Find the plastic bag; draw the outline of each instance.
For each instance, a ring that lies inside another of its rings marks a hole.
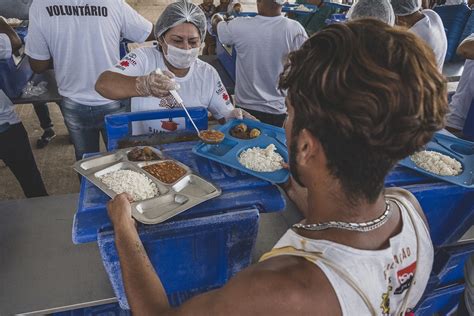
[[[46,81],[42,81],[35,86],[33,82],[29,81],[23,89],[22,98],[27,98],[41,95],[48,91],[47,88],[47,83]]]

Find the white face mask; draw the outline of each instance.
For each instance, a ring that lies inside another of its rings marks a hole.
[[[200,47],[194,48],[187,50],[178,48],[168,44],[163,40],[167,45],[167,53],[164,54],[168,62],[174,67],[180,69],[184,69],[189,68],[194,61],[198,58]]]

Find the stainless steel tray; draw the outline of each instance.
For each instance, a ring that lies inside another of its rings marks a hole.
[[[166,157],[157,149],[150,147],[161,160],[145,161],[130,161],[127,157],[127,153],[134,148],[128,148],[122,149],[115,152],[110,152],[78,161],[74,165],[74,169],[79,173],[85,177],[110,197],[114,198],[117,194],[101,181],[99,177],[107,173],[119,170],[131,170],[143,174],[153,182],[157,187],[159,194],[153,198],[132,202],[132,216],[140,222],[147,224],[155,224],[160,223],[189,209],[203,202],[218,196],[222,193],[221,189],[214,184],[196,174],[187,166],[178,161]],[[164,162],[171,161],[183,168],[187,172],[174,183],[169,184],[162,182],[149,173],[142,169],[143,166]],[[136,146],[141,148],[150,146]]]

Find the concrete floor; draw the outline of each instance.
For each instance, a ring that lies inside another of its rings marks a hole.
[[[36,149],[36,141],[42,135],[43,131],[40,127],[37,117],[31,104],[17,105],[15,109],[22,121],[28,133],[31,146],[39,169],[42,175],[47,190],[50,195],[73,193],[79,192],[79,181],[74,170],[72,168],[74,161],[74,147],[69,143],[67,130],[64,124],[62,116],[58,106],[54,103],[48,105],[50,110],[50,114],[57,136],[49,145],[42,149]],[[19,184],[7,166],[0,160],[0,200],[25,198]]]

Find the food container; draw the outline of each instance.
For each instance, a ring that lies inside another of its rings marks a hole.
[[[145,176],[155,184],[158,190],[158,194],[151,198],[132,202],[132,216],[137,220],[146,224],[155,224],[160,223],[191,208],[192,207],[220,195],[222,190],[214,184],[204,179],[195,173],[187,166],[177,161],[167,158],[157,149],[150,147],[160,160],[144,161],[130,161],[126,155],[134,148],[122,149],[112,153],[106,153],[79,161],[75,163],[74,168],[77,172],[81,174],[105,193],[111,197],[115,197],[117,193],[110,189],[107,185],[103,183],[100,177],[110,172],[121,170],[130,170],[141,174]],[[177,178],[170,182],[156,177],[143,168],[157,164],[171,164],[183,171]],[[141,146],[142,149],[148,146]]]
[[[272,183],[283,183],[287,181],[289,177],[289,171],[284,168],[271,172],[260,172],[249,169],[242,165],[238,159],[241,153],[245,150],[254,147],[265,148],[271,144],[275,145],[277,153],[281,155],[286,163],[288,160],[288,153],[286,145],[286,138],[284,129],[252,120],[245,119],[243,120],[233,120],[221,126],[215,128],[222,132],[225,136],[222,142],[216,145],[212,145],[201,143],[197,145],[193,148],[193,152],[198,155],[223,164]],[[231,134],[231,129],[241,124],[245,124],[249,130],[256,129],[261,133],[255,138],[245,139],[237,138]]]
[[[460,162],[462,166],[462,170],[458,175],[446,176],[435,174],[416,165],[409,156],[398,163],[403,166],[421,173],[425,175],[468,188],[474,187],[474,143],[460,139],[456,137],[435,133],[433,138],[425,147],[426,150],[437,152],[455,159]]]

